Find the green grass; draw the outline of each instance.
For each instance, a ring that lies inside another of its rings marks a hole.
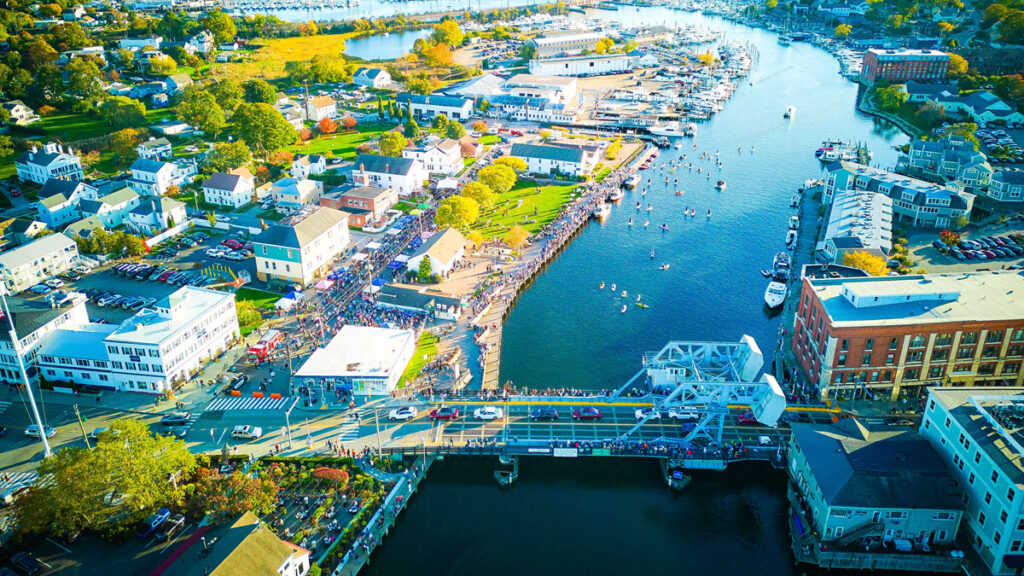
[[[260,213],[257,217],[264,220],[275,221],[275,222],[284,219],[284,214],[278,212],[274,209],[270,209]]]
[[[595,179],[597,182],[601,182],[610,175],[612,171],[612,167],[605,167],[596,174]]]
[[[401,201],[397,203],[391,208],[407,213],[415,207],[416,205]]]
[[[236,292],[236,299],[240,301],[251,301],[255,307],[268,310],[274,310],[274,305],[282,296],[278,294],[271,292],[256,289],[241,287]]]
[[[501,140],[497,135],[491,134],[480,136],[479,141],[482,145],[492,145],[497,143]]]
[[[406,368],[396,388],[403,388],[407,381],[415,379],[422,371],[424,367],[438,352],[438,337],[428,332],[423,332],[419,339],[414,354]]]
[[[390,124],[374,122],[372,123],[358,124],[353,132],[341,132],[312,139],[304,143],[285,148],[290,152],[298,154],[329,154],[337,158],[351,159],[357,155],[356,149],[359,145],[374,140],[382,133],[393,128]]]
[[[115,131],[112,127],[108,126],[102,119],[85,114],[71,113],[62,113],[43,117],[38,125],[52,137],[58,137],[63,141],[68,143],[102,136]],[[175,117],[173,109],[165,108],[154,110],[148,110],[146,114],[147,124],[154,124],[164,119]]]
[[[492,213],[481,216],[473,227],[484,235],[486,240],[502,235],[515,224],[519,224],[531,234],[535,234],[543,227],[555,219],[578,185],[574,184],[541,186],[538,195],[536,182],[529,180],[520,180],[511,191],[501,196]],[[524,220],[532,220],[528,224]],[[508,214],[503,214],[507,208]]]

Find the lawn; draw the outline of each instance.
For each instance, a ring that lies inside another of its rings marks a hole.
[[[511,191],[503,195],[490,214],[482,215],[473,227],[484,235],[486,240],[502,235],[514,225],[519,224],[531,234],[535,234],[543,227],[555,219],[576,188],[576,184],[542,186],[538,188],[535,182],[528,180],[519,180]]]
[[[500,139],[498,135],[492,134],[488,134],[480,137],[479,140],[480,144],[485,145],[492,145],[498,143]]]
[[[52,137],[59,137],[65,144],[101,136],[111,133],[115,130],[106,124],[102,119],[85,114],[70,113],[66,114],[54,114],[42,118],[38,125]],[[146,110],[147,124],[155,124],[164,119],[173,118],[175,113],[169,108]]]
[[[389,124],[374,122],[370,123],[358,123],[354,131],[322,136],[297,145],[286,148],[289,152],[300,154],[330,154],[337,158],[351,159],[357,155],[356,148],[361,144],[375,140],[380,134],[395,127]]]
[[[235,79],[240,81],[252,78],[262,78],[268,80],[284,77],[286,62],[307,61],[318,55],[324,55],[336,60],[342,58],[345,40],[359,34],[357,33],[346,33],[261,40],[262,44],[250,54],[245,55],[243,61],[215,65],[219,76]]]
[[[407,381],[417,378],[422,371],[424,367],[438,352],[438,337],[428,332],[423,332],[419,339],[414,354],[406,368],[398,384],[397,388],[403,388]]]
[[[256,289],[241,287],[236,292],[236,299],[240,301],[251,301],[255,307],[268,310],[274,310],[274,305],[282,296],[278,294],[266,291]]]

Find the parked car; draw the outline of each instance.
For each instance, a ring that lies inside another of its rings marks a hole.
[[[572,418],[576,420],[598,420],[602,418],[602,414],[601,411],[593,407],[585,407],[585,408],[573,410],[572,414]]]
[[[261,427],[246,425],[238,425],[240,426],[235,426],[231,433],[231,436],[236,439],[250,440],[254,440],[258,439],[262,436],[263,432]]]
[[[691,409],[677,407],[669,410],[668,417],[675,420],[694,420],[699,418],[699,413]]]
[[[502,418],[504,414],[502,409],[494,406],[485,406],[474,410],[474,418],[478,420],[483,420],[488,421]]]
[[[457,408],[453,407],[448,407],[440,407],[431,411],[430,416],[431,420],[453,420],[458,418],[459,412]]]
[[[557,410],[553,407],[545,406],[534,409],[530,413],[530,419],[534,421],[545,420],[553,421],[559,418]]]
[[[37,558],[28,552],[23,551],[16,554],[10,559],[13,565],[26,574],[31,575],[41,572],[46,566]]]
[[[143,539],[154,533],[170,516],[170,512],[167,508],[162,508],[150,515],[143,521],[138,533],[139,539]]]
[[[740,414],[737,418],[738,424],[758,424],[758,422],[751,411],[747,411]]]
[[[389,419],[392,420],[402,421],[414,419],[418,414],[418,410],[414,407],[402,407],[391,410],[389,414]]]
[[[52,289],[44,284],[38,284],[31,287],[29,290],[34,293],[41,295],[47,294]]]
[[[160,527],[159,531],[157,533],[157,539],[163,541],[169,540],[181,531],[182,531],[185,525],[185,517],[179,513],[167,519]]]
[[[191,417],[191,412],[176,412],[164,416],[160,421],[161,425],[168,426],[180,425],[188,423]]]
[[[654,420],[660,420],[661,416],[660,412],[656,411],[652,408],[640,408],[635,411],[635,416],[636,420],[640,421],[645,419]]]

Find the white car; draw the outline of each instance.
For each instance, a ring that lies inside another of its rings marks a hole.
[[[503,418],[503,409],[492,406],[483,406],[485,407],[477,408],[474,412],[474,417],[479,420],[493,420]]]
[[[213,258],[219,258],[224,256],[225,252],[219,249],[215,248],[210,248],[205,251],[206,256]]]
[[[673,408],[668,411],[668,418],[678,420],[694,420],[699,418],[699,413],[691,409],[681,408]]]
[[[53,289],[60,288],[64,286],[64,282],[61,280],[56,278],[52,278],[45,281],[45,285]]]
[[[650,420],[661,420],[661,413],[656,411],[652,408],[642,408],[635,411],[635,417],[638,422],[646,418]]]
[[[27,427],[25,431],[25,435],[30,437],[39,438],[42,436],[40,432],[40,428],[37,424],[32,424]],[[46,427],[45,430],[46,437],[49,438],[53,437],[56,433],[56,429],[53,427]]]
[[[404,407],[391,410],[389,414],[389,420],[399,420],[401,421],[414,419],[418,414],[418,410],[414,407]]]
[[[230,435],[235,439],[252,440],[259,439],[263,433],[262,429],[263,428],[245,425],[235,426]]]

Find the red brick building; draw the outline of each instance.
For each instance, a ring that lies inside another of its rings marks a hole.
[[[1024,360],[1024,276],[1018,273],[982,272],[967,274],[941,274],[917,276],[822,279],[804,278],[793,329],[793,351],[810,383],[820,386],[823,399],[840,391],[866,387],[874,394],[886,394],[893,400],[903,395],[915,398],[924,386],[940,384],[959,386],[1023,385],[1021,365]]]
[[[861,77],[867,84],[873,84],[879,80],[883,80],[895,83],[904,82],[909,80],[924,81],[938,81],[946,78],[948,71],[950,56],[946,53],[938,50],[884,49],[870,49],[863,54]]]
[[[357,184],[338,187],[320,198],[320,205],[347,212],[350,216],[350,226],[363,227],[372,222],[379,221],[389,209],[398,202],[398,194],[394,189],[367,185]]]

